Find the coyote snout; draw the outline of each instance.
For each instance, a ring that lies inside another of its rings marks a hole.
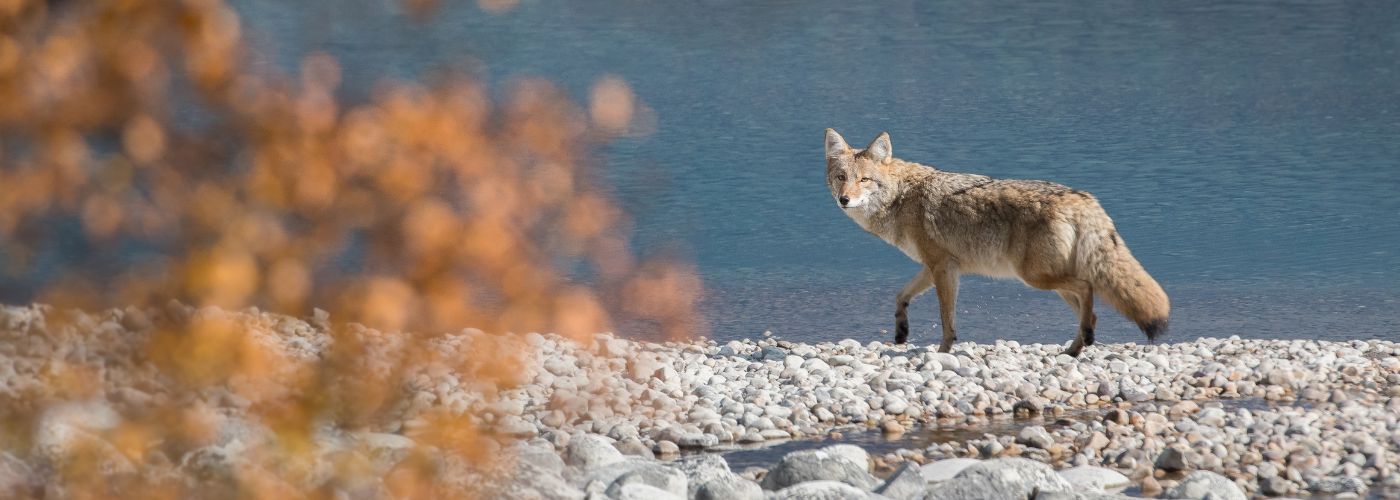
[[[896,297],[895,342],[905,343],[909,332],[907,309],[910,300],[932,287],[938,296],[943,336],[939,351],[948,352],[956,336],[953,314],[960,274],[1018,278],[1031,287],[1056,291],[1077,314],[1080,321],[1079,334],[1065,353],[1076,357],[1085,345],[1092,345],[1097,318],[1093,311],[1094,295],[1100,296],[1143,329],[1150,342],[1167,331],[1170,307],[1168,296],[1132,255],[1110,219],[1091,194],[1045,181],[1001,180],[979,175],[947,172],[892,157],[890,136],[883,132],[864,149],[852,149],[835,130],[826,129],[827,183],[839,206],[865,230],[892,244],[924,267]]]

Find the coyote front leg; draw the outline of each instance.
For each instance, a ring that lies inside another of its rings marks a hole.
[[[928,290],[934,283],[934,276],[926,266],[899,292],[896,298],[896,309],[895,344],[902,344],[907,341],[909,333],[909,325],[907,315],[907,309],[911,300]]]

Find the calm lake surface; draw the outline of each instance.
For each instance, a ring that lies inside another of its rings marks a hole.
[[[599,153],[606,180],[635,219],[635,245],[644,253],[676,248],[696,262],[709,288],[705,306],[714,339],[752,338],[764,332],[803,341],[891,338],[893,296],[919,268],[898,251],[864,232],[841,213],[825,188],[821,130],[834,126],[857,148],[888,129],[897,156],[949,170],[1060,182],[1096,194],[1137,256],[1174,299],[1171,339],[1222,336],[1342,339],[1400,338],[1400,2],[988,2],[690,1],[528,1],[501,15],[453,5],[423,24],[404,17],[386,1],[307,2],[235,0],[262,63],[283,71],[295,68],[301,53],[328,51],[344,65],[347,97],[361,96],[385,77],[417,78],[466,60],[501,90],[517,77],[538,76],[558,82],[580,100],[603,75],[621,76],[656,117],[654,134],[618,142]],[[958,307],[961,339],[1067,343],[1075,329],[1075,317],[1056,295],[1011,282],[966,277]],[[910,309],[915,340],[935,343],[936,299],[929,293]],[[1099,322],[1101,342],[1141,341],[1142,337],[1125,319],[1107,312]]]

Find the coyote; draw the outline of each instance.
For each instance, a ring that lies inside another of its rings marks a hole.
[[[896,296],[895,343],[906,343],[909,332],[907,310],[910,300],[934,286],[938,297],[943,336],[939,352],[948,352],[956,338],[954,316],[959,276],[970,273],[994,277],[1018,278],[1031,287],[1055,291],[1076,311],[1080,323],[1079,334],[1064,353],[1075,356],[1094,341],[1096,317],[1092,309],[1096,293],[1141,328],[1151,342],[1168,330],[1169,299],[1157,282],[1146,272],[1117,233],[1112,221],[1091,194],[1050,182],[995,179],[981,175],[949,172],[892,157],[889,133],[882,133],[864,150],[853,150],[836,131],[826,128],[827,183],[840,208],[862,228],[894,246],[924,267]]]

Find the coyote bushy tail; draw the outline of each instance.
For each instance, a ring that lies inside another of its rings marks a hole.
[[[1087,261],[1088,279],[1093,285],[1095,292],[1120,312],[1139,326],[1151,342],[1168,331],[1170,307],[1168,296],[1157,282],[1150,276],[1136,259],[1109,223],[1107,230],[1094,231],[1080,242]]]

